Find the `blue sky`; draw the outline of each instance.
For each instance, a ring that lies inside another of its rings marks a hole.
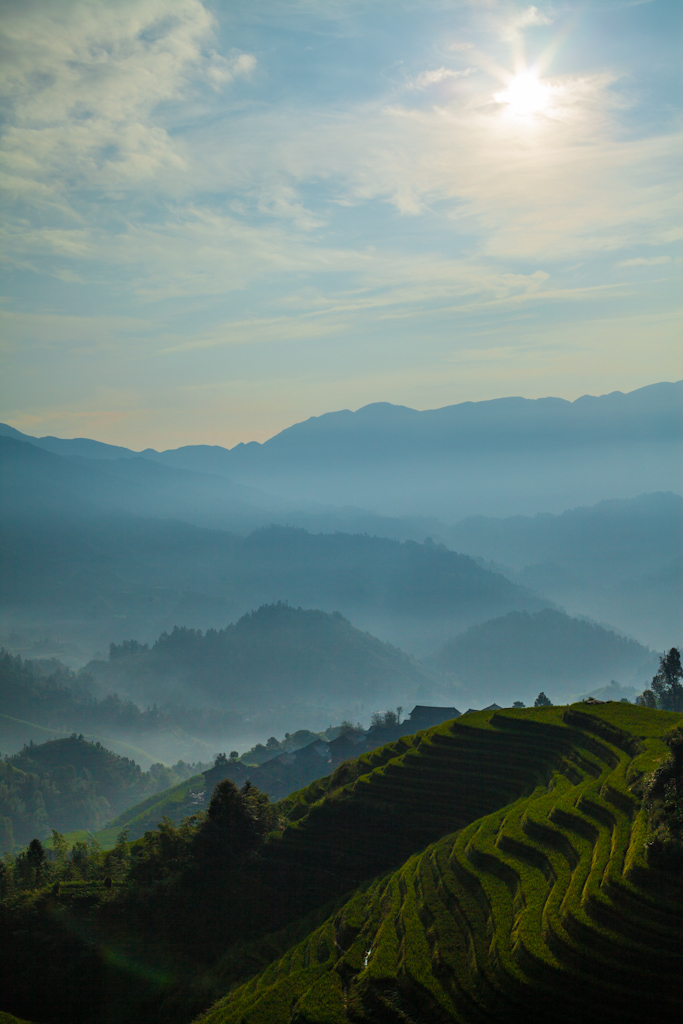
[[[307,416],[383,400],[423,408],[508,395],[577,397],[680,378],[680,2],[539,3],[354,0],[261,0],[213,3],[185,0],[3,2],[0,60],[3,283],[0,304],[4,359],[2,419],[29,433],[92,437],[137,448],[261,440]]]

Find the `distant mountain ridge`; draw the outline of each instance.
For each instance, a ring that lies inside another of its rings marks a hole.
[[[0,432],[59,454],[105,460],[140,457],[178,468],[231,477],[236,483],[255,487],[290,500],[361,506],[386,515],[436,515],[451,521],[469,514],[502,514],[553,511],[610,497],[631,497],[642,491],[681,489],[680,448],[683,435],[682,408],[683,382],[662,382],[625,394],[617,392],[597,397],[584,396],[572,402],[556,398],[533,399],[510,398],[465,403],[423,411],[378,402],[354,412],[347,410],[329,413],[295,424],[261,444],[252,442],[228,449],[217,446],[188,446],[162,452],[146,449],[141,454],[86,439],[31,438],[5,426]]]
[[[621,684],[633,684],[637,692],[641,692],[658,667],[658,658],[654,653],[635,641],[621,636],[595,623],[571,617],[556,610],[546,608],[536,613],[514,612],[472,627],[450,641],[432,662],[466,695],[477,695],[480,704],[491,699],[506,707],[520,699],[529,705],[542,689],[554,703],[563,703],[595,687],[608,685],[613,677]]]
[[[279,527],[264,528],[244,537],[174,521],[111,515],[86,517],[78,521],[6,519],[0,532],[0,615],[15,624],[39,621],[43,630],[50,628],[61,637],[75,637],[92,650],[131,636],[146,640],[178,624],[202,628],[219,627],[260,605],[280,601],[331,612],[338,609],[358,626],[417,655],[430,654],[458,632],[479,621],[516,609],[536,610],[548,604],[523,587],[478,565],[474,560],[439,546],[342,533],[313,535],[298,529]]]
[[[622,500],[603,501],[594,506],[574,508],[559,515],[544,514],[503,518],[469,517],[448,530],[448,543],[459,551],[484,558],[515,582],[520,582],[562,605],[573,614],[583,614],[607,622],[661,650],[683,638],[683,497],[670,492],[659,492]]]
[[[628,393],[616,391],[602,396],[585,395],[573,401],[552,397],[537,399],[514,397],[462,403],[429,410],[418,410],[385,402],[372,403],[355,411],[342,410],[311,417],[284,429],[264,442],[239,443],[231,449],[216,445],[191,445],[160,451],[150,448],[138,451],[85,438],[65,439],[48,436],[38,438],[24,434],[7,424],[0,424],[0,434],[28,441],[56,454],[81,456],[94,459],[111,459],[141,457],[154,458],[187,468],[182,459],[195,454],[211,462],[204,471],[219,472],[230,463],[220,461],[229,453],[233,466],[257,451],[282,453],[294,443],[329,456],[331,448],[347,447],[349,454],[368,456],[367,438],[370,434],[376,452],[389,453],[394,445],[397,430],[409,426],[410,440],[420,448],[425,441],[438,442],[445,448],[455,447],[467,439],[481,445],[505,443],[509,445],[537,437],[540,428],[544,431],[542,440],[551,444],[553,433],[564,435],[568,432],[589,442],[596,440],[596,431],[601,430],[600,440],[680,439],[681,433],[681,402],[683,398],[683,381],[653,384]]]
[[[253,529],[254,525],[268,520],[268,510],[284,508],[287,504],[272,496],[216,475],[176,468],[135,456],[123,459],[89,459],[76,455],[60,455],[50,452],[31,442],[0,435],[0,471],[2,475],[2,490],[0,494],[0,515],[7,517],[40,517],[81,518],[92,514],[129,512],[137,515],[166,516],[170,513],[186,520],[208,525],[227,526],[237,524]]]

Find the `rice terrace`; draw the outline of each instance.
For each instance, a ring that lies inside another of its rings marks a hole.
[[[5,999],[22,988],[22,963],[41,961],[41,973],[31,987],[37,1020],[188,1021],[222,989],[230,991],[200,1017],[208,1022],[400,1022],[577,1021],[639,1022],[677,1013],[681,1005],[681,779],[683,740],[680,714],[621,703],[476,712],[371,751],[275,805],[285,828],[226,852],[210,831],[183,841],[183,825],[147,834],[133,845],[128,883],[75,883],[16,897],[3,913],[8,943],[2,965]],[[240,834],[238,792],[230,780],[218,786],[212,801],[214,833]]]

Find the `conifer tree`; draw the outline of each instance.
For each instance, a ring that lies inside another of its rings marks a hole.
[[[658,707],[665,710],[676,711],[683,711],[683,671],[680,653],[676,647],[672,647],[666,654],[660,657],[660,666],[651,683],[651,690],[655,698]]]

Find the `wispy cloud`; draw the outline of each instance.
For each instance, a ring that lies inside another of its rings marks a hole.
[[[59,202],[65,190],[85,187],[106,193],[160,181],[166,173],[181,174],[188,170],[188,160],[181,141],[170,133],[159,105],[183,101],[195,83],[204,79],[216,89],[252,72],[257,64],[254,55],[232,51],[225,57],[211,48],[216,19],[199,0],[123,0],[117,3],[72,3],[8,9],[4,14],[0,42],[0,86],[8,122],[0,148],[6,187],[26,200]]]
[[[522,35],[525,29],[532,27],[549,25],[553,23],[554,17],[550,10],[542,11],[534,4],[520,9],[510,8],[503,14],[494,13],[494,19],[497,23],[501,39],[511,42],[518,40]]]
[[[659,255],[661,256],[647,257],[638,257],[620,261],[617,265],[621,267],[650,266],[655,266],[667,264],[671,262],[671,257],[667,255]]]
[[[443,66],[439,68],[422,72],[410,83],[410,88],[424,89],[451,79],[463,78],[475,73],[476,68],[470,67],[460,70],[449,68]]]

